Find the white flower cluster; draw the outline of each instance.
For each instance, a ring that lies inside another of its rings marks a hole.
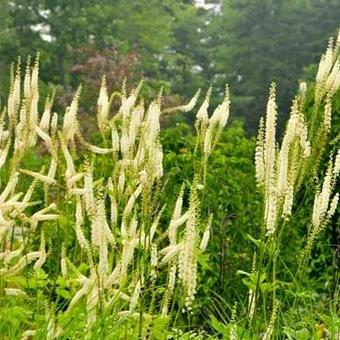
[[[317,152],[322,146],[316,145],[313,156],[308,128],[302,111],[305,103],[307,86],[304,82],[300,86],[300,92],[293,102],[290,115],[280,148],[277,147],[276,136],[276,125],[277,113],[275,85],[271,85],[267,109],[265,124],[261,118],[255,154],[256,178],[259,187],[263,190],[265,211],[263,220],[267,230],[267,235],[273,235],[276,230],[277,222],[280,217],[287,219],[291,216],[295,193],[304,175],[308,162],[316,162]],[[332,96],[340,86],[339,51],[339,35],[335,47],[331,39],[326,53],[322,56],[316,78],[315,101],[316,110],[324,100],[323,118],[321,120],[321,125],[315,142],[324,145],[331,126],[332,110],[331,102]],[[325,179],[323,194],[315,200],[318,207],[313,214],[313,225],[319,224],[324,214],[328,203],[325,197],[331,192],[326,193],[330,187],[326,180],[330,181],[330,173]],[[315,121],[310,124],[314,127]],[[321,201],[323,202],[320,208]]]

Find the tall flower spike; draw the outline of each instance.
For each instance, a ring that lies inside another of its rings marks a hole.
[[[279,194],[283,195],[288,185],[289,161],[289,154],[291,150],[292,144],[298,136],[300,126],[299,125],[299,121],[298,102],[295,100],[293,103],[291,113],[283,139],[281,147],[278,158],[278,172],[277,189]]]
[[[208,121],[208,110],[210,98],[212,90],[212,87],[209,87],[204,100],[202,104],[197,113],[196,118],[195,126],[198,128],[201,124],[205,122],[206,125]]]
[[[54,97],[54,92],[51,97],[49,97],[46,99],[44,111],[39,124],[39,128],[45,132],[47,132],[49,128],[50,124],[51,117],[51,113]]]
[[[116,197],[116,192],[115,192],[111,176],[108,180],[107,186],[109,194],[110,202],[110,213],[111,227],[113,228],[117,225],[118,219],[118,207]]]
[[[210,214],[206,228],[203,234],[203,236],[200,244],[200,248],[201,252],[204,252],[206,250],[210,236],[212,221],[213,216],[214,215]]]
[[[98,125],[100,130],[102,134],[107,130],[108,126],[108,119],[110,102],[107,90],[106,81],[105,75],[102,80],[99,96],[97,104],[97,115]]]
[[[0,169],[2,168],[6,161],[9,151],[11,145],[11,141],[9,138],[5,146],[1,151],[0,149]]]
[[[132,108],[134,106],[138,96],[143,84],[143,81],[140,81],[139,85],[132,91],[128,97],[126,95],[126,80],[124,80],[122,88],[122,104],[119,110],[119,113],[123,115],[123,120],[125,120],[130,116]]]
[[[184,188],[184,184],[182,184],[178,197],[176,201],[175,207],[173,212],[168,230],[169,239],[171,245],[175,245],[177,242],[177,229],[178,225],[179,224],[175,223],[181,216],[182,209],[183,203]]]
[[[197,184],[195,179],[191,187],[190,199],[189,208],[189,216],[186,225],[183,243],[179,256],[179,277],[185,291],[185,305],[188,311],[191,309],[191,305],[194,298],[196,292],[197,278],[197,256],[196,252],[197,226],[197,221],[198,199],[196,190]]]
[[[340,71],[339,50],[339,46],[338,39],[334,47],[333,38],[330,38],[326,52],[322,56],[320,61],[316,78],[315,94],[316,102],[319,106],[325,94],[334,94],[340,86]]]
[[[276,150],[275,146],[276,138],[276,122],[277,112],[276,99],[275,84],[271,83],[269,98],[267,105],[266,123],[264,147],[264,169],[265,205],[265,219],[267,231],[267,235],[271,235],[275,232],[275,228],[277,215],[277,201],[275,183],[274,184],[275,178]]]
[[[77,196],[76,211],[76,233],[77,239],[82,249],[89,249],[89,244],[83,233],[81,226],[83,222],[83,216],[82,205],[81,200],[79,196]]]
[[[195,106],[199,97],[201,90],[199,89],[192,98],[188,104],[178,106],[166,109],[164,109],[164,113],[168,113],[177,111],[182,112],[187,112],[192,110]]]
[[[14,191],[19,179],[19,173],[17,172],[13,172],[15,173],[12,173],[8,182],[6,186],[0,195],[0,202],[4,202],[10,194]]]
[[[150,260],[151,268],[151,278],[152,280],[156,280],[157,276],[157,272],[158,258],[157,246],[154,244],[152,244],[151,247],[151,256]]]
[[[79,98],[81,90],[81,87],[79,87],[74,97],[70,106],[66,110],[66,112],[64,118],[63,131],[62,133],[66,144],[70,141],[72,141],[73,143],[74,137],[78,129],[77,115]]]
[[[140,105],[133,108],[130,121],[129,132],[129,144],[132,148],[135,144],[136,138],[140,128],[140,126],[142,122],[144,114],[144,106],[143,102],[138,104]]]
[[[95,209],[95,201],[93,192],[94,188],[93,179],[93,171],[92,167],[87,160],[84,164],[85,170],[84,180],[85,198],[85,207],[88,214],[91,215],[94,213]]]
[[[340,170],[340,149],[339,149],[336,156],[334,164],[333,175],[335,179],[339,174]]]
[[[131,213],[134,206],[136,200],[142,192],[143,188],[143,184],[141,183],[133,193],[130,197],[125,207],[123,214],[123,219],[125,219],[129,217]]]
[[[339,173],[338,171],[333,171],[335,170],[339,153],[336,158],[333,165],[332,159],[329,163],[324,180],[322,185],[321,192],[318,190],[315,195],[312,216],[312,226],[309,235],[306,248],[309,251],[315,238],[327,223],[334,213],[336,209],[338,202],[338,193],[331,199],[332,192],[336,183],[337,177]]]
[[[265,185],[267,189],[272,185],[272,181],[274,176],[275,154],[276,132],[276,120],[277,116],[276,95],[276,88],[274,83],[272,83],[270,88],[270,92],[269,99],[267,104],[267,108],[265,128],[265,135],[264,154],[265,176]]]
[[[328,133],[330,131],[331,125],[332,104],[330,95],[328,94],[326,97],[324,111],[323,125],[324,123],[325,131]]]
[[[283,198],[282,217],[288,219],[291,214],[293,204],[294,188],[299,176],[299,171],[304,168],[305,163],[310,154],[310,145],[307,136],[307,128],[303,115],[300,111],[299,100],[298,96],[293,102],[291,113],[278,157],[277,171],[276,192],[277,195],[282,202]]]
[[[120,140],[119,135],[115,126],[113,122],[111,125],[111,133],[112,149],[114,152],[118,152],[119,150],[120,144]]]
[[[51,172],[50,174],[51,176],[47,175],[43,175],[43,174],[23,169],[18,170],[22,173],[26,174],[35,178],[49,185],[56,184],[56,180],[52,176],[53,174],[54,176],[56,164],[54,160],[52,158],[51,163]]]
[[[316,83],[320,83],[325,81],[332,67],[333,61],[333,38],[330,38],[329,40],[327,49],[325,53],[321,57],[316,77]]]
[[[96,210],[93,219],[91,235],[92,239],[92,244],[100,247],[102,242],[108,242],[113,243],[114,239],[106,219],[105,203],[103,195],[101,193],[97,199],[96,206]]]
[[[264,126],[263,119],[261,116],[260,122],[259,129],[256,146],[255,155],[255,159],[256,177],[257,183],[259,186],[263,186],[265,177],[264,162]]]
[[[62,244],[61,257],[61,272],[63,277],[67,277],[67,268],[66,255],[66,251],[65,246],[66,245]]]
[[[222,130],[225,126],[228,120],[229,116],[230,101],[229,96],[229,88],[226,84],[224,98],[222,103],[218,105],[210,119],[209,122],[211,126],[214,126],[218,124],[219,130]]]
[[[329,209],[327,213],[327,218],[330,219],[332,218],[337,208],[339,201],[339,193],[336,193],[330,203]]]
[[[39,66],[39,54],[38,54],[35,61],[32,71],[31,80],[31,94],[30,117],[30,127],[31,131],[34,131],[34,127],[38,124],[38,111],[39,91],[38,86]]]
[[[17,118],[17,114],[19,110],[20,106],[20,86],[21,82],[20,77],[20,60],[17,67],[15,76],[11,79],[10,92],[9,92],[7,108],[9,119],[12,126],[16,124]]]
[[[333,171],[332,163],[330,161],[330,163],[325,176],[320,195],[320,200],[319,213],[318,215],[321,220],[324,216],[328,208],[332,189],[333,175],[332,173]]]
[[[58,122],[58,115],[55,111],[52,116],[51,123],[51,136],[53,136],[53,137],[57,134]]]
[[[213,146],[214,146],[227,122],[229,115],[229,105],[230,105],[228,84],[226,86],[224,98],[222,103],[217,106],[209,120],[208,127],[205,132],[204,136],[203,147],[204,156],[205,158],[205,163],[212,151]]]
[[[256,296],[255,291],[251,288],[249,288],[248,295],[248,316],[251,321],[253,319],[256,307]],[[256,273],[256,253],[254,253],[253,260],[252,268],[251,272],[252,274]]]
[[[48,150],[54,158],[56,161],[57,157],[51,137],[38,126],[35,126],[35,131],[38,136],[44,141]]]
[[[24,97],[26,102],[29,103],[31,99],[31,56],[28,56],[26,64],[25,74],[24,79],[23,85],[24,89]]]
[[[38,87],[39,69],[39,61],[40,57],[39,53],[38,53],[35,60],[33,69],[32,70],[31,83],[31,87],[33,95],[38,94]]]

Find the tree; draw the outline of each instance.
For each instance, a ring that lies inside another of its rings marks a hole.
[[[41,1],[33,0],[20,0],[1,5],[6,8],[0,14],[7,17],[6,21],[2,20],[4,37],[0,36],[0,50],[4,66],[8,66],[15,56],[20,56],[24,59],[29,55],[34,55],[40,50],[44,77],[42,81],[74,87],[78,85],[80,78],[76,73],[72,73],[72,68],[79,60],[80,51],[85,49],[94,51],[94,56],[100,54],[104,50],[115,50],[117,55],[123,58],[133,53],[139,61],[139,72],[145,77],[160,79],[159,62],[167,52],[174,40],[173,30],[177,23],[176,18],[184,8],[194,7],[189,0],[183,1],[166,0],[161,3],[156,0],[137,0],[127,2],[123,0],[45,0]]]
[[[278,81],[279,106],[286,113],[290,105],[289,99],[296,90],[303,66],[316,62],[327,43],[327,38],[336,32],[340,10],[337,1],[310,0],[299,1],[285,0],[223,0],[221,14],[215,17],[210,28],[214,46],[215,65],[213,65],[216,85],[221,88],[227,82],[231,83],[234,96],[234,111],[238,115],[245,117],[248,130],[255,131],[257,127],[258,119],[265,109],[265,100],[270,81]]]

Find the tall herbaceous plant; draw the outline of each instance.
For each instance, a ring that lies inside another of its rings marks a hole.
[[[53,298],[42,301],[46,310],[47,335],[51,338],[63,335],[62,321],[75,310],[84,310],[85,327],[91,328],[99,316],[108,311],[115,321],[133,317],[140,321],[140,333],[144,332],[143,323],[155,314],[167,319],[173,310],[188,314],[193,305],[197,288],[197,258],[207,247],[212,219],[204,220],[200,219],[200,194],[204,185],[207,161],[229,117],[229,94],[227,88],[223,100],[209,118],[208,112],[210,89],[197,115],[197,164],[191,184],[183,184],[179,193],[172,193],[170,187],[165,195],[174,195],[174,206],[171,220],[166,219],[162,203],[163,177],[163,154],[159,136],[161,115],[174,111],[188,111],[193,109],[199,96],[199,91],[187,105],[165,109],[162,104],[162,91],[148,106],[140,95],[142,83],[128,93],[124,83],[121,90],[109,94],[104,77],[99,93],[97,105],[97,121],[100,134],[99,146],[89,143],[81,134],[78,111],[81,89],[80,87],[63,115],[53,112],[54,93],[48,97],[42,110],[38,84],[39,62],[38,58],[33,65],[28,60],[24,80],[21,79],[20,64],[13,68],[7,105],[2,108],[0,123],[0,156],[1,178],[0,211],[0,273],[5,295],[26,295],[33,278],[44,276],[47,287],[40,287],[44,291],[57,283],[67,288],[67,298],[61,302]],[[39,170],[29,161],[33,154],[43,155],[44,164]],[[15,279],[19,274],[26,278],[18,283]],[[119,102],[119,109],[113,109]]]
[[[168,108],[164,106],[161,90],[155,99],[146,104],[141,95],[143,82],[129,92],[125,83],[120,90],[110,93],[103,78],[97,101],[97,116],[98,134],[91,139],[82,135],[79,110],[81,95],[81,86],[64,112],[57,113],[53,111],[54,92],[43,103],[39,95],[38,77],[39,63],[38,57],[33,63],[29,59],[22,79],[20,62],[12,68],[8,102],[0,109],[0,303],[21,298],[29,303],[44,320],[30,316],[25,325],[24,339],[35,335],[53,339],[84,330],[100,332],[108,328],[123,338],[155,336],[178,318],[190,331],[192,314],[198,304],[196,298],[199,285],[199,257],[207,248],[213,223],[213,217],[201,213],[209,203],[202,199],[206,190],[209,160],[229,117],[229,90],[227,85],[220,104],[212,111],[209,106],[212,89],[208,90],[197,112],[195,121],[196,141],[192,166],[194,174],[188,183],[184,177],[179,192],[174,193],[167,183],[163,167],[163,153],[160,141],[160,123],[162,115],[193,110],[199,97],[199,90],[187,105]],[[339,198],[336,188],[340,170],[339,136],[332,140],[332,98],[340,86],[340,35],[335,43],[331,40],[319,64],[310,115],[306,115],[307,97],[311,92],[305,83],[301,83],[299,92],[293,100],[282,141],[276,134],[277,110],[275,84],[271,84],[265,119],[261,120],[255,153],[256,179],[262,202],[253,202],[262,206],[261,228],[257,238],[248,235],[255,248],[251,272],[240,271],[248,288],[240,313],[236,303],[232,309],[226,337],[233,339],[247,335],[269,339],[275,336],[277,321],[281,314],[300,304],[298,293],[291,300],[282,288],[281,273],[288,273],[292,280],[289,284],[297,291],[306,278],[306,270],[312,249],[319,235],[331,220],[337,209]],[[296,267],[282,269],[283,240],[287,229],[296,226],[295,218],[302,206],[309,218],[298,227],[305,231],[303,248],[296,250]],[[312,193],[314,197],[312,207],[305,198]],[[321,170],[325,158],[328,162],[323,175]],[[172,197],[173,206],[166,206],[164,202],[170,202]]]
[[[266,303],[272,305],[272,314],[263,338],[268,339],[272,336],[275,319],[281,306],[282,290],[277,295],[277,289],[281,283],[277,275],[277,268],[278,260],[284,250],[282,240],[288,228],[292,228],[295,215],[298,209],[306,209],[310,212],[309,221],[303,221],[303,227],[306,231],[305,246],[301,249],[296,249],[297,272],[289,272],[294,279],[294,290],[299,289],[299,285],[303,276],[313,244],[319,234],[331,220],[337,208],[339,196],[335,189],[340,170],[340,152],[338,140],[339,136],[330,141],[332,114],[332,98],[340,86],[340,33],[336,42],[330,39],[328,47],[321,59],[316,77],[312,111],[311,115],[306,120],[306,99],[307,87],[306,83],[301,83],[299,92],[293,100],[289,117],[281,143],[277,140],[276,131],[276,123],[278,112],[276,101],[276,84],[271,84],[265,120],[261,119],[255,152],[256,180],[263,199],[263,214],[261,235],[259,240],[253,240],[257,246],[253,264],[253,270],[248,279],[249,290],[248,313],[250,324],[256,314],[260,318],[262,308]],[[311,190],[315,192],[314,205],[310,208],[301,194],[306,196]],[[326,157],[328,165],[322,180],[317,175],[322,169],[322,162]],[[326,155],[330,145],[334,146],[331,155]],[[297,308],[298,298],[294,297],[293,308]],[[266,284],[271,296],[265,297]]]

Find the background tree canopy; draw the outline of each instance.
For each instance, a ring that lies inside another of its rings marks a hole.
[[[191,97],[198,87],[203,87],[210,83],[215,87],[213,102],[217,103],[226,82],[232,86],[233,115],[245,118],[246,131],[252,134],[256,131],[259,117],[264,111],[267,90],[271,81],[278,81],[278,95],[280,110],[287,112],[290,105],[289,99],[296,90],[300,78],[307,80],[325,47],[327,38],[335,34],[339,26],[340,8],[338,0],[225,0],[209,2],[182,0],[134,0],[130,1],[118,0],[25,0],[9,1],[1,0],[0,9],[0,97],[4,98],[8,80],[8,69],[14,55],[24,59],[40,51],[43,80],[46,87],[58,85],[57,91],[65,101],[69,100],[72,91],[80,82],[84,82],[84,101],[88,101],[86,107],[92,107],[96,101],[91,87],[99,82],[98,74],[106,74],[110,87],[118,87],[126,76],[131,84],[143,77],[147,80],[147,90],[153,95],[163,85],[170,102],[179,102]],[[174,97],[173,93],[180,93],[182,98]],[[305,65],[312,65],[304,70]]]

